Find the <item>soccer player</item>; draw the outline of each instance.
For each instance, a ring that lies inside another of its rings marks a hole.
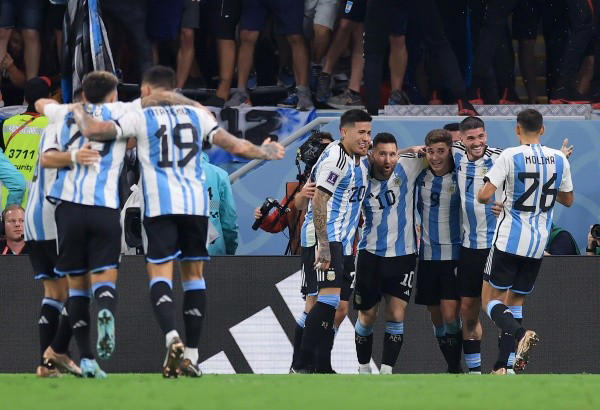
[[[430,167],[422,171],[417,180],[417,207],[421,220],[421,235],[417,276],[415,303],[427,306],[433,323],[435,336],[448,365],[448,373],[462,373],[460,362],[462,334],[458,315],[459,301],[456,276],[461,240],[461,227],[460,198],[457,181],[451,154],[452,138],[448,130],[431,130],[425,138],[426,156]]]
[[[144,204],[143,222],[147,265],[150,282],[150,298],[158,322],[165,337],[167,352],[163,367],[163,377],[176,377],[182,373],[189,376],[198,376],[202,374],[198,364],[198,347],[206,301],[206,287],[203,275],[203,262],[208,259],[206,243],[209,203],[204,178],[201,154],[202,146],[205,142],[215,144],[236,155],[252,158],[271,160],[283,158],[284,150],[281,145],[267,139],[260,147],[233,136],[218,126],[214,118],[207,110],[193,106],[150,106],[142,111],[132,111],[115,121],[97,121],[79,106],[74,106],[74,113],[83,135],[96,140],[113,140],[117,143],[129,137],[136,137],[138,157],[140,161]],[[148,97],[174,88],[175,74],[170,68],[157,66],[150,69],[143,75],[142,96]],[[175,309],[172,290],[173,262],[178,258],[180,262],[184,292],[183,313],[186,336],[185,347],[175,327]]]
[[[459,130],[461,143],[453,145],[453,154],[461,202],[463,243],[460,249],[460,257],[457,273],[457,282],[463,330],[463,348],[465,361],[470,373],[481,373],[481,347],[482,329],[479,318],[484,267],[488,256],[495,230],[497,216],[493,212],[493,207],[500,208],[493,201],[493,196],[488,204],[481,204],[476,201],[476,194],[484,184],[483,178],[503,150],[487,147],[487,135],[483,121],[477,117],[467,117],[459,125]],[[505,362],[494,366],[499,367],[507,366]]]
[[[498,188],[502,189],[503,210],[498,219],[491,252],[487,262],[482,293],[482,307],[505,335],[514,337],[515,355],[514,369],[522,371],[527,364],[532,347],[540,340],[533,330],[526,330],[515,315],[518,311],[507,306],[522,307],[526,296],[532,292],[540,266],[551,225],[553,208],[556,201],[568,207],[573,203],[573,188],[569,163],[565,155],[560,151],[541,145],[540,140],[544,132],[543,117],[537,110],[527,109],[518,114],[516,132],[522,145],[504,150],[485,177],[486,184],[479,190],[477,198],[480,203],[488,203]]]
[[[329,144],[315,165],[312,172],[317,189],[309,205],[304,224],[305,227],[312,223],[314,227],[314,232],[303,229],[304,235],[316,238],[316,246],[314,250],[314,269],[304,271],[307,283],[316,280],[318,294],[316,303],[306,317],[298,362],[292,367],[292,372],[307,372],[318,347],[322,346],[332,335],[333,322],[340,300],[341,290],[344,286],[344,278],[353,270],[352,253],[353,242],[360,215],[360,207],[366,191],[368,169],[360,157],[366,155],[370,146],[371,116],[364,111],[353,109],[345,112],[340,119],[341,139]],[[307,243],[303,237],[303,244]]]
[[[68,276],[69,292],[67,311],[77,345],[81,355],[81,370],[84,377],[105,378],[106,374],[99,367],[90,346],[89,309],[91,289],[98,305],[98,333],[97,350],[100,357],[104,359],[110,358],[115,348],[115,311],[117,299],[116,282],[120,253],[120,230],[118,180],[123,163],[127,141],[123,140],[92,144],[83,136],[75,123],[72,113],[57,105],[43,108],[43,112],[51,118],[59,117],[59,130],[53,140],[48,142],[40,164],[46,168],[57,168],[57,177],[48,194],[49,199],[57,204],[55,214],[59,254],[54,271],[61,276]],[[84,79],[82,84],[84,101],[97,105],[89,106],[94,114],[105,119],[118,118],[129,110],[137,110],[133,104],[116,103],[118,79],[108,72],[90,72]]]
[[[391,374],[402,346],[404,330],[403,324],[405,309],[410,298],[416,261],[416,248],[414,226],[414,195],[415,181],[425,166],[423,159],[414,154],[408,153],[399,154],[395,137],[388,133],[378,133],[374,139],[370,156],[372,164],[368,186],[363,204],[363,214],[364,222],[357,261],[354,307],[359,312],[355,327],[355,341],[360,374],[371,373],[370,361],[372,352],[373,334],[373,326],[377,317],[379,301],[384,297],[386,304],[385,318],[386,320],[381,370],[380,374]]]

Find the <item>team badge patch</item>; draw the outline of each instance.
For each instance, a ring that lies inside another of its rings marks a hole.
[[[401,184],[401,179],[397,176],[394,177],[392,182],[394,186],[400,186]]]
[[[333,172],[330,172],[329,176],[327,178],[327,182],[333,185],[335,184],[339,176],[339,175]]]
[[[334,281],[335,279],[335,272],[333,271],[328,271],[326,278],[329,281]]]
[[[353,1],[347,1],[345,5],[345,12],[346,14],[350,13],[351,10],[353,5]]]

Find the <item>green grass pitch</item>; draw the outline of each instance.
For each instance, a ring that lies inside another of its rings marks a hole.
[[[297,409],[310,410],[323,408],[330,409],[479,409],[483,410],[496,409],[600,409],[600,396],[597,389],[600,384],[600,375],[519,375],[515,376],[471,375],[394,375],[390,376],[370,375],[206,375],[199,379],[176,379],[164,380],[160,375],[136,374],[111,374],[107,380],[85,380],[67,376],[57,379],[38,379],[32,375],[0,375],[0,410],[38,409],[49,410],[71,410],[106,409],[112,410],[155,409],[165,410],[212,409],[267,409],[288,410]]]

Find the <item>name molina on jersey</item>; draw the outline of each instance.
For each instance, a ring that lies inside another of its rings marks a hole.
[[[525,156],[525,164],[535,164],[542,165],[551,164],[555,164],[555,160],[554,156],[544,156],[540,157],[534,156]]]

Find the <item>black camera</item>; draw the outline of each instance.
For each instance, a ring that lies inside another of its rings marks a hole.
[[[590,232],[592,237],[597,240],[600,240],[600,224],[594,224],[592,227]]]
[[[309,172],[315,164],[320,156],[326,148],[327,144],[320,143],[323,136],[318,133],[313,133],[298,149],[297,156],[297,160],[302,161],[305,165],[305,173]]]
[[[289,212],[289,208],[283,206],[276,200],[272,198],[266,198],[266,199],[260,208],[260,213],[261,215],[259,219],[255,220],[252,226],[252,230],[257,230],[262,223],[264,219],[269,213],[271,209],[275,208],[279,209],[280,213],[285,213]]]

